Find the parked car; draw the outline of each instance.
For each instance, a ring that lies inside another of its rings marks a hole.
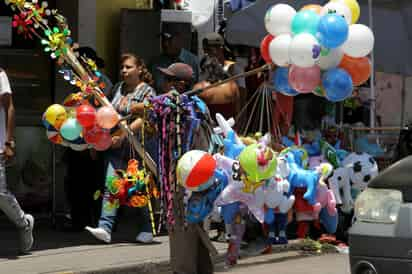
[[[350,260],[352,274],[403,274],[412,273],[412,155],[397,162],[386,169],[370,182],[367,189],[362,192],[355,201],[355,221],[349,232]]]

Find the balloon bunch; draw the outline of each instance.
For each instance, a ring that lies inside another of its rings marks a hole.
[[[43,115],[43,125],[46,127],[48,139],[53,143],[69,147],[75,150],[80,151],[91,148],[101,151],[108,149],[112,143],[112,138],[110,131],[119,121],[119,116],[115,110],[109,106],[100,107],[98,110],[93,106],[83,97],[81,93],[68,95],[63,104],[64,105],[56,104],[49,106]]]
[[[43,46],[44,52],[48,53],[52,59],[55,59],[60,67],[59,71],[68,82],[79,90],[81,94],[73,94],[68,97],[75,100],[66,100],[64,106],[57,104],[50,106],[43,115],[43,123],[46,127],[49,140],[55,143],[71,147],[76,150],[82,150],[93,147],[99,150],[106,150],[111,144],[111,137],[108,130],[112,128],[119,122],[119,116],[102,92],[104,85],[100,78],[101,74],[94,61],[84,56],[77,56],[74,52],[77,47],[73,42],[66,18],[61,15],[57,10],[49,10],[47,1],[4,0],[15,13],[12,25],[16,28],[18,33],[29,39],[38,38]],[[97,110],[86,101],[93,98],[102,106]]]
[[[319,96],[323,96],[330,101],[335,102],[341,101],[352,95],[353,86],[360,86],[369,79],[371,72],[371,64],[367,56],[373,50],[374,42],[374,35],[370,28],[364,25],[356,23],[360,15],[360,7],[356,0],[332,0],[323,6],[317,5],[306,5],[298,11],[286,4],[276,4],[267,11],[265,18],[265,25],[269,34],[261,41],[261,55],[267,63],[273,63],[280,67],[274,72],[274,84],[276,89],[285,95],[294,96],[300,93],[313,93]]]

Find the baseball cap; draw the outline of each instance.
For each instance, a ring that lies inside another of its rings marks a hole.
[[[224,41],[223,37],[220,34],[214,32],[206,34],[203,40],[203,46],[224,46]]]
[[[193,73],[193,69],[188,65],[183,63],[173,63],[167,68],[158,68],[161,72],[169,76],[175,77],[180,80],[184,80],[188,81],[192,80]]]

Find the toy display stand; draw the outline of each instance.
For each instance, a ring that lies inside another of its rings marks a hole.
[[[396,148],[398,144],[399,140],[399,135],[402,128],[400,127],[350,127],[349,130],[349,147],[351,151],[360,152],[366,152],[374,156],[378,163],[379,170],[383,170],[394,162]],[[367,151],[363,151],[358,145],[357,147],[356,140],[360,137],[366,137],[369,144],[377,146],[382,149],[382,153],[379,155],[375,155]]]

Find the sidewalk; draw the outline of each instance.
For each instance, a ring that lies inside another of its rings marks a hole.
[[[18,241],[18,235],[14,228],[11,224],[2,222],[0,226],[0,274],[13,274],[58,273],[62,274],[99,273],[156,273],[167,272],[169,264],[169,249],[167,236],[155,237],[156,243],[149,245],[140,245],[132,242],[136,236],[133,223],[122,223],[113,235],[113,243],[109,245],[100,243],[86,232],[67,232],[57,231],[51,228],[50,223],[36,222],[35,231],[35,244],[31,255],[19,256],[17,251]],[[224,254],[227,244],[219,243],[214,243],[220,254]]]
[[[18,240],[18,235],[14,228],[11,224],[2,222],[0,226],[0,274],[37,274],[41,273],[78,274],[102,273],[106,274],[141,273],[154,274],[169,273],[169,249],[167,236],[156,237],[156,244],[148,245],[140,245],[132,242],[136,235],[133,223],[121,223],[113,235],[113,242],[109,245],[100,243],[86,232],[63,232],[52,229],[49,222],[36,222],[35,233],[35,244],[31,255],[18,256],[17,250]],[[214,243],[219,253],[217,262],[222,261],[227,247],[225,243]],[[242,252],[245,256],[253,256],[259,254],[260,247],[255,245]],[[286,248],[282,247],[284,251],[291,250],[293,244]]]

